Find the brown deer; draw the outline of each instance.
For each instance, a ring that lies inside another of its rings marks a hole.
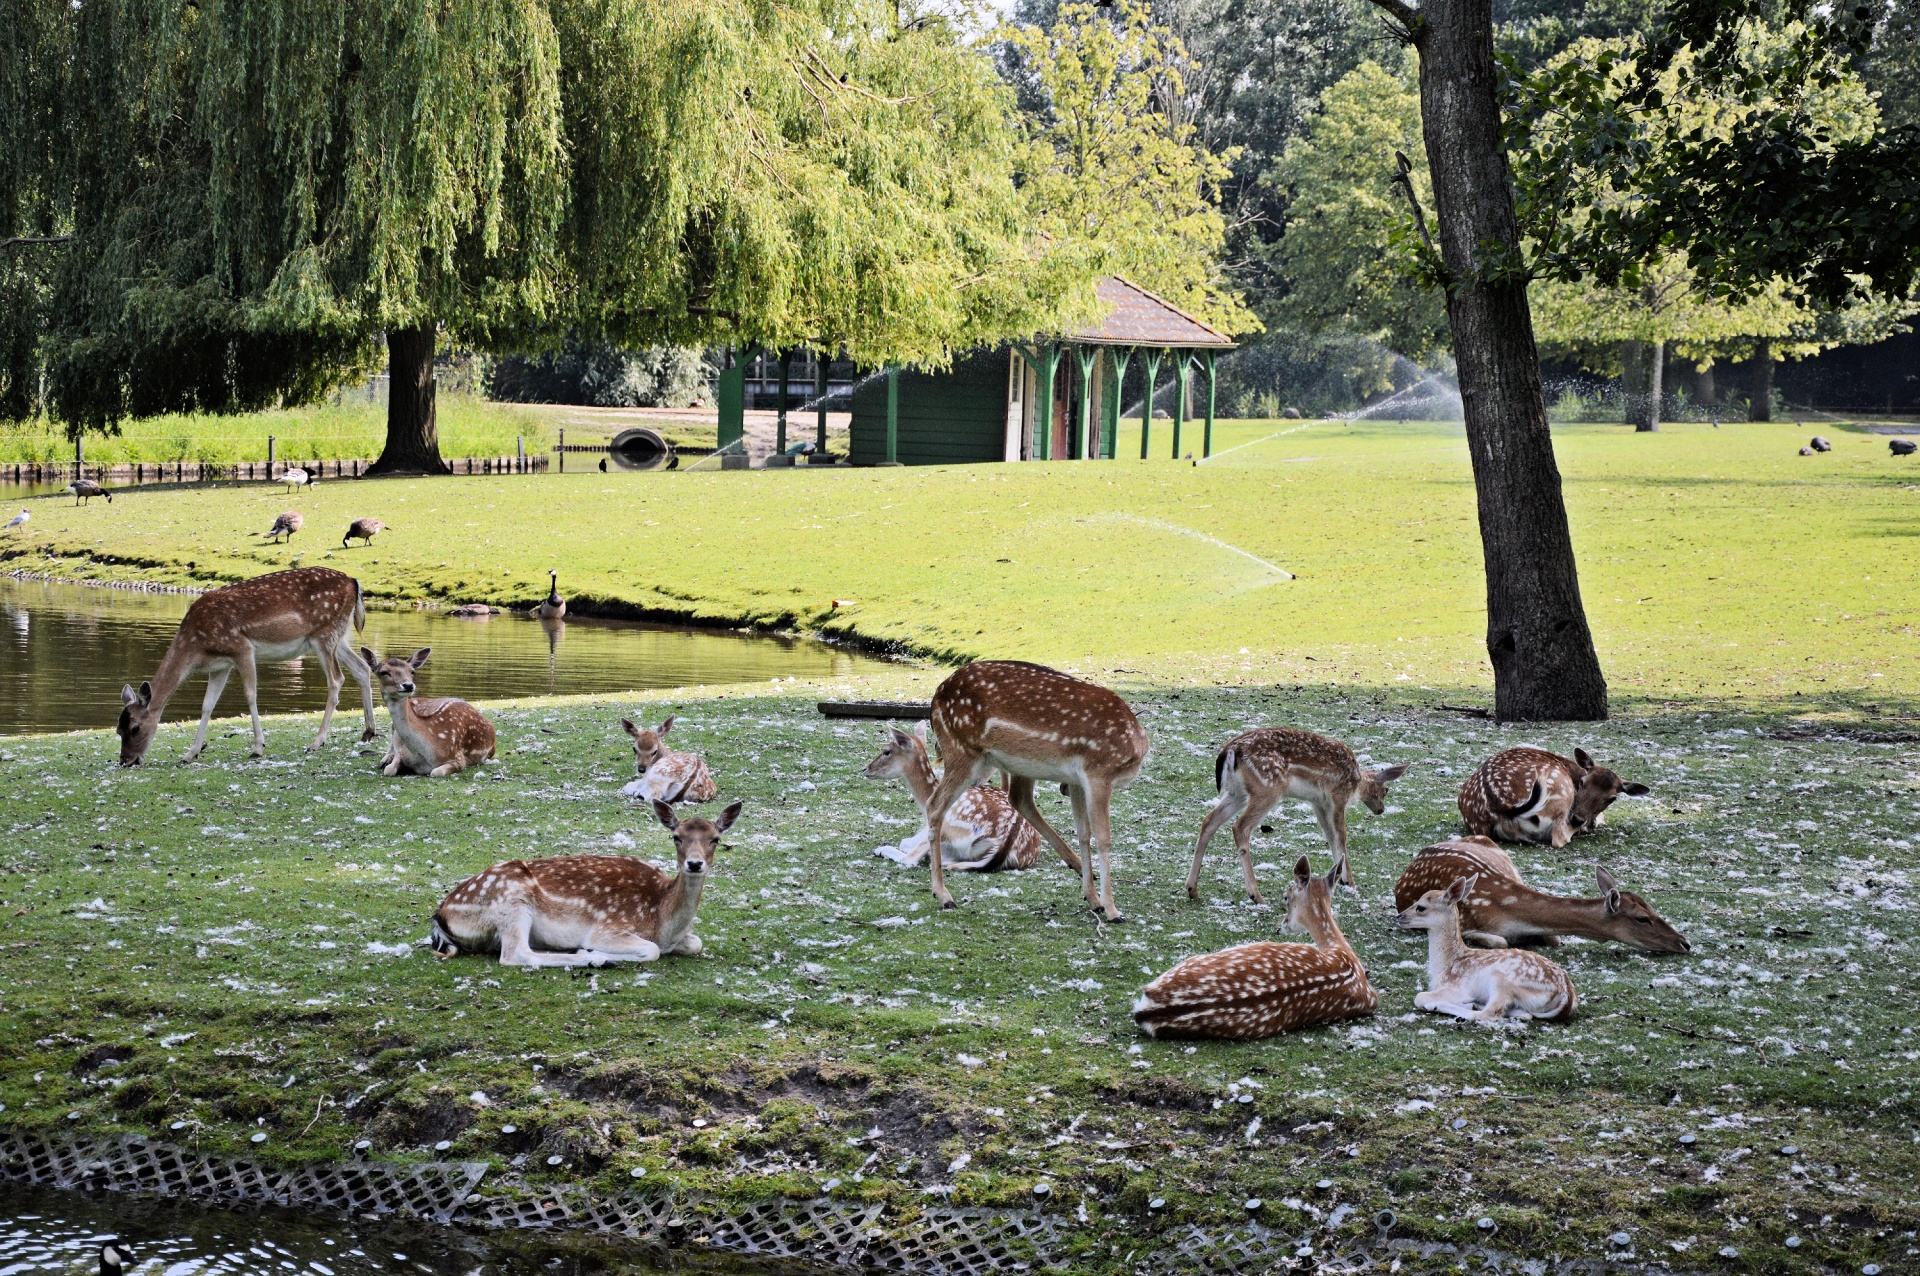
[[[342,545],[344,549],[348,547],[348,541],[352,539],[362,539],[364,545],[370,545],[372,539],[379,533],[388,529],[386,524],[377,518],[359,518],[352,521],[343,537]]]
[[[1620,795],[1643,796],[1651,791],[1646,785],[1622,781],[1614,771],[1598,766],[1584,750],[1576,749],[1572,760],[1539,748],[1517,747],[1500,752],[1481,764],[1459,789],[1458,806],[1471,834],[1512,842],[1527,842],[1561,848],[1577,833],[1597,829],[1606,810]]]
[[[1651,953],[1684,953],[1690,951],[1690,942],[1638,895],[1621,889],[1605,867],[1596,870],[1601,897],[1589,899],[1553,895],[1524,884],[1510,857],[1487,838],[1475,836],[1427,846],[1417,854],[1395,884],[1396,908],[1404,910],[1431,890],[1443,890],[1462,877],[1474,876],[1476,884],[1460,904],[1464,941],[1496,949],[1527,943],[1556,944],[1558,936],[1569,935],[1598,940],[1615,940]]]
[[[361,684],[365,709],[364,741],[375,737],[370,668],[352,648],[351,636],[365,625],[365,612],[358,581],[327,568],[305,567],[266,575],[211,591],[192,603],[154,676],[138,689],[123,687],[123,707],[116,730],[121,738],[120,766],[140,765],[155,738],[167,702],[187,678],[206,672],[208,681],[197,738],[183,761],[192,762],[205,747],[209,722],[230,675],[238,669],[254,726],[252,757],[266,751],[257,698],[257,664],[315,656],[321,662],[329,688],[320,732],[310,748],[316,750],[326,742],[346,670]]]
[[[466,701],[452,698],[418,699],[414,674],[430,657],[431,648],[423,648],[410,657],[381,660],[372,650],[362,647],[361,654],[380,682],[393,727],[391,744],[379,767],[387,775],[407,774],[443,777],[481,764],[495,755],[496,733],[492,724]]]
[[[1040,665],[1016,661],[981,661],[965,666],[946,678],[934,692],[929,721],[944,764],[940,779],[925,808],[929,829],[944,829],[948,812],[968,788],[989,778],[997,768],[1010,776],[1009,798],[1017,812],[1082,875],[1084,899],[1111,921],[1122,920],[1113,899],[1110,876],[1110,802],[1113,793],[1136,779],[1148,755],[1148,736],[1125,701],[1112,691]],[[1082,860],[1042,818],[1032,798],[1036,780],[1062,784],[1072,804],[1076,833],[1086,857]],[[930,856],[933,893],[944,908],[955,906],[944,880],[942,856]],[[1097,893],[1093,881],[1093,856],[1097,847],[1101,879]]]
[[[1338,927],[1332,907],[1332,889],[1344,874],[1338,860],[1324,878],[1312,875],[1308,858],[1300,857],[1287,893],[1287,925],[1312,936],[1312,944],[1265,942],[1249,943],[1183,960],[1144,988],[1133,1007],[1133,1018],[1143,1031],[1156,1038],[1253,1039],[1368,1014],[1377,1007],[1377,996],[1358,957]]]
[[[458,885],[447,895],[434,915],[430,943],[443,958],[463,953],[497,953],[502,966],[600,966],[619,961],[651,962],[664,954],[698,955],[705,945],[691,928],[722,834],[735,822],[743,806],[736,800],[713,821],[698,816],[680,820],[666,803],[654,802],[655,817],[673,835],[677,872],[671,876],[651,864],[630,856],[580,856],[500,863]]]
[[[1479,950],[1467,948],[1462,940],[1459,904],[1474,891],[1474,876],[1459,877],[1446,890],[1430,890],[1398,915],[1402,928],[1427,930],[1429,937],[1428,976],[1430,988],[1415,995],[1415,1008],[1485,1022],[1511,1019],[1567,1020],[1576,1012],[1577,998],[1571,979],[1562,967],[1539,954],[1522,949]]]
[[[675,716],[668,716],[657,729],[641,728],[629,719],[621,719],[621,726],[632,739],[639,776],[623,790],[627,795],[671,803],[711,801],[717,796],[717,787],[704,760],[697,754],[669,749],[664,741],[675,723]]]
[[[1031,868],[1037,861],[1044,844],[1035,829],[1018,815],[1003,789],[979,783],[966,789],[948,810],[939,847],[946,869],[985,872]],[[868,779],[902,778],[924,814],[938,780],[926,752],[923,723],[915,735],[887,726],[881,751],[863,770]],[[891,857],[908,867],[916,866],[930,851],[932,840],[925,825]]]
[[[1254,903],[1263,902],[1255,875],[1250,836],[1277,803],[1290,797],[1311,805],[1335,861],[1348,876],[1345,885],[1353,886],[1347,859],[1346,809],[1356,796],[1376,815],[1385,813],[1386,786],[1406,774],[1406,764],[1363,771],[1350,747],[1343,742],[1302,730],[1273,728],[1250,730],[1229,741],[1216,757],[1215,774],[1219,798],[1202,823],[1187,882],[1188,899],[1197,899],[1202,862],[1209,843],[1227,821],[1234,818],[1234,842],[1240,854],[1247,892]]]

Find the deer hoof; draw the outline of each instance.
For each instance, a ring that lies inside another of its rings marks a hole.
[[[362,743],[377,739],[378,733],[374,730],[370,728],[364,730],[360,739]]]
[[[1199,894],[1196,886],[1189,885],[1186,891],[1188,899],[1191,901],[1197,902],[1199,898]]]

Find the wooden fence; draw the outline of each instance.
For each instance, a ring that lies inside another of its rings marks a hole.
[[[23,483],[70,483],[77,477],[132,484],[231,481],[277,482],[288,469],[297,467],[320,479],[360,477],[373,462],[363,459],[214,463],[188,461],[132,463],[105,465],[69,462],[49,463],[0,463],[0,478]],[[491,475],[544,472],[549,468],[549,458],[543,455],[451,458],[448,462],[455,475]]]

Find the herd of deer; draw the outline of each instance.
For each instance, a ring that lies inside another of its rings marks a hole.
[[[1109,921],[1121,921],[1111,882],[1110,798],[1138,776],[1148,756],[1148,735],[1127,703],[1111,690],[1026,662],[980,661],[957,670],[935,689],[928,723],[943,766],[935,771],[925,736],[891,728],[865,775],[905,780],[925,818],[920,838],[897,857],[910,864],[927,859],[935,898],[952,908],[944,872],[1029,869],[1049,844],[1081,878],[1085,902]],[[1554,945],[1561,935],[1619,941],[1651,953],[1688,952],[1687,939],[1600,867],[1598,898],[1564,898],[1529,887],[1494,838],[1561,848],[1576,834],[1596,829],[1617,797],[1648,793],[1576,750],[1573,758],[1520,747],[1490,757],[1462,784],[1457,801],[1469,834],[1418,851],[1395,885],[1399,925],[1429,933],[1429,988],[1414,998],[1418,1008],[1481,1021],[1570,1018],[1578,1000],[1565,968],[1521,944]],[[1185,959],[1147,985],[1132,1008],[1136,1024],[1152,1037],[1248,1039],[1371,1013],[1379,999],[1334,916],[1334,888],[1354,885],[1347,852],[1346,810],[1356,797],[1378,815],[1405,765],[1366,770],[1343,742],[1286,728],[1244,731],[1215,757],[1216,802],[1202,821],[1185,887],[1196,899],[1206,849],[1230,822],[1250,900],[1262,903],[1250,837],[1270,810],[1289,797],[1313,808],[1333,861],[1322,876],[1301,856],[1286,893],[1286,917],[1311,943],[1251,943]],[[673,718],[650,730],[625,719],[640,777],[627,791],[645,798],[676,846],[672,876],[631,856],[570,856],[500,863],[454,887],[434,913],[430,943],[438,954],[493,953],[507,966],[585,966],[700,953],[694,917],[721,838],[742,811],[736,800],[715,819],[677,816],[673,803],[712,801],[719,791],[704,760],[665,745]],[[394,725],[383,773],[447,776],[493,757],[495,728],[464,700],[418,698],[414,675],[430,652],[383,660],[351,638],[365,623],[358,582],[330,569],[301,567],[206,593],[190,608],[153,680],[123,691],[121,765],[139,765],[151,745],[167,700],[188,676],[204,672],[210,682],[190,760],[204,749],[209,717],[231,672],[239,670],[253,720],[255,757],[265,751],[256,698],[256,662],[317,656],[330,689],[316,748],[324,744],[346,671],[363,686],[366,741],[375,737],[371,683],[377,676]],[[1033,801],[1036,783],[1058,784],[1069,799],[1079,853],[1046,821]]]

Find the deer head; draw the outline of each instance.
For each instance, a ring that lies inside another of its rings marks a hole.
[[[1293,881],[1289,885],[1286,897],[1286,924],[1292,930],[1316,933],[1309,921],[1330,919],[1332,911],[1332,890],[1341,882],[1344,860],[1338,860],[1324,877],[1313,876],[1308,857],[1303,855],[1296,862]]]
[[[1645,784],[1625,782],[1612,770],[1600,766],[1582,749],[1576,749],[1574,756],[1575,799],[1568,816],[1569,827],[1576,831],[1595,827],[1600,816],[1619,796],[1645,796],[1651,791]]]
[[[1457,922],[1457,906],[1466,898],[1478,879],[1478,873],[1457,878],[1445,891],[1431,889],[1412,905],[1397,916],[1398,925],[1405,929],[1433,930]]]
[[[902,778],[911,775],[916,767],[927,765],[927,759],[923,724],[913,736],[892,726],[884,728],[882,751],[864,767],[863,774],[870,779]]]
[[[404,698],[416,694],[417,684],[414,675],[430,656],[431,648],[420,649],[410,657],[381,660],[370,648],[362,647],[359,651],[381,685],[383,695],[389,699]]]
[[[1399,764],[1379,769],[1362,771],[1360,785],[1355,795],[1376,815],[1384,814],[1388,785],[1405,774],[1409,764]]]
[[[671,834],[676,850],[676,865],[690,882],[703,880],[713,863],[722,835],[735,821],[741,812],[744,803],[735,801],[726,807],[716,820],[694,815],[684,820],[677,818],[671,806],[656,799],[652,805],[657,819]]]
[[[633,721],[623,718],[621,724],[626,733],[632,738],[639,775],[643,775],[670,751],[665,741],[675,721],[675,716],[669,715],[655,730],[637,726]]]
[[[120,767],[133,767],[141,764],[157,733],[163,709],[154,707],[154,696],[151,682],[144,681],[137,692],[131,685],[123,686],[122,699],[123,707],[115,730],[121,739]]]
[[[1603,867],[1597,867],[1596,874],[1609,929],[1617,940],[1649,952],[1660,953],[1685,953],[1690,951],[1690,942],[1636,894],[1619,888],[1613,876]]]

